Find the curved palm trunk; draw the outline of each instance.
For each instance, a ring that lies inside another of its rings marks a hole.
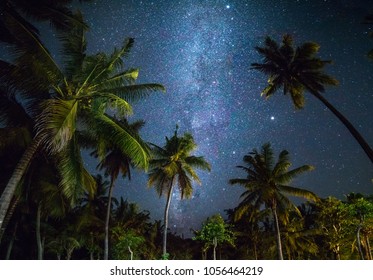
[[[281,236],[279,226],[278,218],[276,208],[276,206],[272,207],[272,210],[274,218],[276,234],[277,238],[276,239],[277,246],[278,256],[280,260],[283,260],[283,254],[282,249]]]
[[[107,210],[105,222],[105,231],[104,250],[104,260],[108,260],[109,242],[109,225],[111,209],[111,203],[113,190],[114,184],[114,179],[112,176],[109,189],[109,193]]]
[[[3,192],[0,199],[0,228],[3,228],[3,223],[15,191],[22,178],[26,172],[32,159],[39,148],[40,144],[40,138],[34,138],[33,142],[29,145],[19,161],[16,166],[11,177],[8,182],[8,183]]]
[[[314,91],[310,91],[313,95],[321,101],[335,116],[342,122],[357,141],[363,149],[373,164],[373,151],[372,149],[362,136],[348,120],[325,98],[318,92]]]
[[[9,207],[6,215],[1,228],[0,229],[0,243],[1,245],[1,241],[6,228],[18,204],[20,197],[18,196],[14,198]]]
[[[162,253],[164,258],[165,257],[167,253],[167,238],[168,220],[169,210],[172,197],[173,188],[174,186],[173,181],[173,177],[170,182],[169,192],[168,193],[167,197],[167,201],[164,213],[164,224],[163,243],[163,248]]]

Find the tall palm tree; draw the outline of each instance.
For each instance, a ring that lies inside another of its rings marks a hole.
[[[302,189],[294,187],[288,185],[294,177],[300,174],[313,169],[311,165],[306,165],[290,170],[291,163],[289,158],[289,154],[285,149],[280,153],[277,161],[275,164],[273,151],[270,144],[267,143],[262,146],[261,151],[255,149],[247,155],[242,158],[246,166],[236,166],[247,173],[247,177],[228,180],[230,184],[238,184],[244,186],[246,190],[240,197],[243,198],[238,207],[238,211],[242,211],[246,208],[253,204],[258,210],[263,204],[266,208],[271,209],[274,220],[277,240],[277,248],[279,260],[283,258],[278,212],[284,212],[288,209],[291,208],[298,212],[297,208],[289,199],[286,195],[295,196],[313,200],[317,200],[317,196],[312,192]]]
[[[34,130],[33,141],[27,148],[19,161],[0,198],[0,228],[16,187],[25,173],[36,151],[42,149],[55,156],[60,162],[59,167],[62,179],[60,183],[66,197],[74,203],[79,198],[74,196],[82,186],[93,191],[94,187],[94,180],[85,169],[81,157],[78,135],[80,130],[89,132],[95,138],[97,143],[106,138],[116,145],[121,151],[129,156],[135,165],[146,169],[148,167],[149,151],[144,142],[119,125],[112,116],[107,113],[109,107],[122,116],[132,114],[132,107],[128,102],[143,97],[151,91],[164,90],[163,86],[156,84],[135,84],[138,74],[138,69],[125,69],[123,58],[127,57],[134,42],[133,38],[126,40],[120,48],[114,50],[111,54],[99,53],[92,55],[86,54],[85,27],[77,25],[67,31],[61,32],[62,51],[64,64],[60,66],[38,37],[26,30],[10,13],[7,18],[7,23],[13,34],[22,44],[8,50],[14,51],[15,60],[11,62],[1,61],[0,81],[9,87],[17,89],[18,98],[23,100],[24,108],[32,117],[34,121]],[[1,105],[1,115],[11,119],[17,115],[4,109],[7,106]],[[78,12],[75,16],[83,21],[82,15]]]
[[[181,199],[192,197],[193,188],[192,183],[193,180],[200,184],[201,184],[200,180],[194,168],[210,171],[210,164],[202,157],[193,156],[192,153],[197,147],[191,134],[187,133],[180,137],[178,135],[178,128],[177,126],[174,135],[170,138],[166,137],[166,143],[164,147],[160,147],[156,145],[152,144],[153,148],[153,157],[150,163],[150,171],[148,181],[148,187],[154,186],[159,196],[166,195],[167,199],[164,215],[163,251],[163,256],[167,257],[167,235],[169,210],[172,196],[175,185],[177,185],[180,191]]]
[[[252,63],[253,68],[269,76],[268,84],[261,94],[268,98],[282,87],[284,95],[289,94],[296,109],[303,108],[305,103],[304,92],[307,91],[321,101],[346,127],[363,149],[373,164],[373,150],[357,130],[322,94],[325,90],[325,85],[337,85],[338,81],[332,77],[323,72],[323,67],[332,61],[322,60],[316,56],[320,46],[313,42],[307,42],[300,46],[294,49],[293,42],[291,35],[284,35],[280,47],[272,38],[267,37],[264,43],[264,47],[255,47],[262,58],[263,63]]]
[[[128,177],[129,180],[131,180],[131,165],[133,168],[133,164],[131,158],[119,148],[107,141],[104,150],[106,150],[105,156],[100,162],[98,166],[99,170],[105,169],[105,175],[110,177],[110,182],[108,200],[105,223],[105,231],[104,254],[104,260],[108,260],[109,244],[109,227],[111,208],[111,202],[113,194],[114,184],[120,173],[121,173],[123,177]],[[144,121],[138,121],[129,125],[128,120],[124,119],[116,122],[121,126],[129,131],[134,135],[139,138],[138,133],[139,129],[144,125]],[[96,150],[96,153],[100,152]]]

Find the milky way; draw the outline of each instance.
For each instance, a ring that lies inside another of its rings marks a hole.
[[[362,133],[369,143],[373,144],[373,97],[373,62],[366,59],[366,54],[373,44],[368,35],[370,27],[361,23],[367,11],[373,9],[366,3],[354,4],[347,1],[247,1],[114,1],[106,0],[99,3],[85,4],[80,7],[91,27],[88,39],[90,52],[102,50],[107,51],[120,44],[125,37],[135,37],[135,44],[128,62],[128,66],[141,68],[139,82],[156,82],[164,84],[168,91],[164,94],[158,93],[134,105],[134,119],[143,119],[147,122],[142,132],[143,139],[163,146],[165,136],[171,136],[177,123],[181,133],[188,131],[192,133],[198,145],[197,155],[203,155],[213,165],[210,173],[199,173],[203,186],[196,186],[192,200],[180,201],[179,194],[175,193],[171,206],[170,223],[173,231],[188,233],[191,227],[197,228],[206,217],[236,206],[243,190],[237,186],[229,186],[227,182],[231,178],[245,176],[234,167],[241,163],[243,155],[269,141],[277,153],[283,149],[289,150],[294,166],[312,163],[316,168],[314,172],[300,176],[293,184],[306,188],[324,197],[331,195],[341,198],[349,192],[372,193],[372,165],[357,143],[337,119],[316,100],[308,96],[304,110],[295,111],[289,99],[279,94],[266,101],[259,96],[266,82],[266,77],[250,69],[250,64],[259,60],[254,47],[261,44],[265,36],[269,35],[279,40],[284,33],[293,34],[296,43],[312,40],[321,44],[320,56],[336,62],[326,70],[340,81],[340,87],[327,89],[326,97],[351,120]],[[150,210],[154,219],[161,219],[165,199],[159,199],[153,189],[146,189],[146,174],[137,171],[131,182],[120,180],[117,184],[116,193],[140,204],[141,208]],[[91,162],[89,166],[94,169],[95,164]]]

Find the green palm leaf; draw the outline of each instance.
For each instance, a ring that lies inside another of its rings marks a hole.
[[[72,138],[76,128],[76,123],[78,107],[78,102],[75,100],[49,99],[51,100],[44,101],[42,105],[44,109],[41,115],[37,118],[37,134],[40,135],[41,139],[45,146],[48,150],[57,151],[57,152],[63,150],[66,145]]]
[[[61,176],[60,186],[62,191],[68,200],[69,200],[73,206],[83,194],[85,189],[88,193],[93,194],[95,191],[96,184],[94,179],[84,167],[81,156],[80,150],[77,144],[75,139],[72,139],[65,148],[65,150],[58,154],[59,161],[59,165],[58,165]]]
[[[129,156],[135,165],[140,167],[146,170],[149,164],[150,151],[146,144],[137,136],[131,134],[130,132],[119,125],[113,120],[113,118],[107,115],[97,115],[93,117],[95,118],[96,125],[101,131],[104,134],[111,140],[113,144],[125,154]]]

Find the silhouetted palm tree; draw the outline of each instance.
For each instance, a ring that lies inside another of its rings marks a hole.
[[[167,256],[167,241],[168,219],[169,210],[174,187],[176,184],[178,187],[182,198],[191,198],[193,190],[192,181],[193,180],[200,184],[200,180],[194,168],[210,171],[210,164],[202,157],[197,157],[192,155],[192,153],[197,147],[191,134],[187,133],[180,137],[177,134],[178,127],[177,127],[174,134],[171,138],[166,138],[166,143],[164,147],[160,147],[153,144],[153,157],[150,163],[151,170],[150,170],[148,182],[148,186],[154,186],[157,192],[160,196],[166,193],[167,199],[164,215],[163,253],[164,258]]]
[[[128,177],[129,180],[131,180],[131,167],[133,167],[132,159],[118,147],[116,147],[114,143],[110,143],[110,139],[107,139],[107,141],[104,141],[104,152],[106,152],[105,156],[100,162],[98,166],[100,170],[105,169],[105,176],[110,176],[110,182],[108,199],[108,203],[106,212],[105,227],[104,260],[108,260],[109,246],[109,228],[111,208],[111,202],[113,194],[114,184],[120,173],[121,173],[123,177]],[[130,124],[124,119],[116,123],[122,127],[126,130],[131,132],[134,137],[139,138],[138,133],[139,129],[144,125],[144,121],[138,121],[134,123]]]
[[[283,150],[279,155],[278,161],[275,163],[271,144],[267,143],[262,146],[261,152],[255,149],[249,154],[244,156],[243,160],[246,166],[236,166],[247,173],[247,178],[230,179],[229,184],[238,184],[244,186],[246,190],[241,196],[243,198],[238,207],[238,211],[244,212],[244,209],[248,208],[253,205],[258,209],[263,205],[267,208],[271,209],[274,219],[277,238],[277,249],[279,259],[283,259],[280,230],[279,226],[278,211],[291,208],[299,212],[295,205],[288,199],[286,195],[296,196],[317,201],[317,196],[312,192],[302,189],[294,187],[288,185],[294,177],[300,174],[313,169],[314,168],[307,164],[289,171],[291,164],[287,150]]]
[[[322,94],[325,90],[325,85],[338,85],[337,80],[326,74],[323,71],[324,66],[332,62],[316,57],[319,49],[319,45],[313,42],[307,42],[296,48],[293,45],[293,38],[289,35],[283,35],[282,44],[278,45],[272,38],[267,37],[264,43],[264,47],[255,47],[264,61],[261,63],[252,63],[253,68],[268,75],[268,84],[261,94],[268,98],[282,87],[284,95],[289,94],[295,107],[298,109],[303,108],[305,100],[303,92],[307,91],[321,101],[346,127],[358,142],[365,152],[373,164],[373,150],[362,136],[348,120],[333,106],[327,100]]]

